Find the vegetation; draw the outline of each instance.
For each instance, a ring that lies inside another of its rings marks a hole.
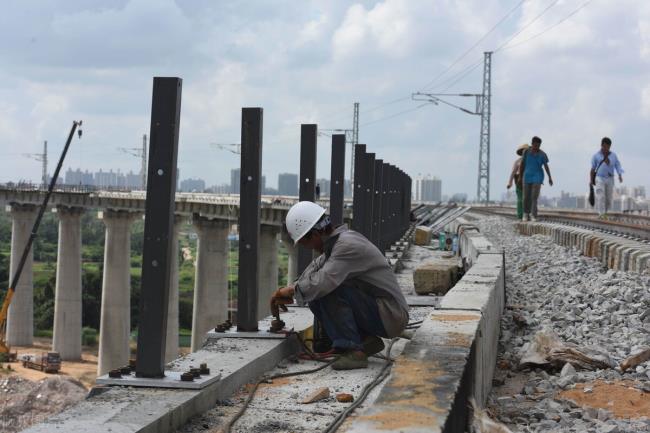
[[[83,332],[82,339],[85,345],[95,344],[100,323],[104,244],[104,225],[96,216],[96,212],[85,212],[82,217],[82,320]],[[54,304],[56,280],[56,266],[58,239],[58,220],[55,214],[45,213],[33,248],[34,254],[33,279],[34,289],[34,331],[37,336],[51,337],[54,317]],[[179,238],[179,309],[180,337],[182,342],[189,342],[192,319],[194,278],[195,270],[193,260],[183,260],[182,254],[183,248],[189,248],[192,258],[196,258],[196,236],[192,226],[187,224],[181,228]],[[140,220],[133,224],[131,234],[131,320],[132,331],[136,329],[139,323],[139,309],[142,254],[144,235],[144,222]],[[0,294],[3,298],[9,283],[9,273],[11,238],[11,216],[4,211],[0,211]],[[229,268],[229,297],[236,300],[237,292],[238,247],[237,241],[230,241]],[[280,245],[278,285],[285,285],[287,277],[287,251]]]

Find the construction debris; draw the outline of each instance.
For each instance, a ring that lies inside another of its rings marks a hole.
[[[425,246],[430,245],[432,237],[432,229],[427,226],[417,226],[414,233],[414,242],[416,245]]]
[[[550,366],[556,368],[560,368],[569,363],[576,367],[581,369],[590,370],[614,368],[616,365],[609,355],[595,348],[579,347],[575,344],[562,342],[556,334],[551,329],[542,329],[536,333],[531,342],[523,348],[523,355],[520,361],[520,366]]]
[[[503,424],[494,420],[488,415],[487,411],[478,407],[473,399],[470,399],[470,403],[473,415],[471,425],[471,433],[513,433],[510,429]]]
[[[330,397],[330,392],[328,387],[323,387],[318,389],[306,397],[299,403],[304,404],[308,404],[323,400]]]
[[[415,291],[418,295],[422,295],[432,293],[439,295],[444,295],[451,289],[458,280],[459,272],[458,259],[450,252],[432,259],[428,260],[415,269],[413,275],[414,287]]]
[[[647,348],[627,358],[621,362],[620,367],[624,373],[627,369],[633,368],[645,362],[646,361],[650,360],[650,348]]]
[[[338,393],[340,394],[336,394],[336,400],[341,403],[349,403],[354,401],[354,398],[352,394],[344,393]]]

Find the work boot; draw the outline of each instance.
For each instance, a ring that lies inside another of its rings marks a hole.
[[[356,369],[367,368],[368,364],[368,357],[364,352],[360,351],[354,351],[350,350],[339,357],[332,365],[332,369],[337,370],[349,370]]]
[[[369,356],[376,354],[382,351],[385,346],[383,341],[380,337],[374,336],[369,336],[364,339],[362,343],[364,353]]]

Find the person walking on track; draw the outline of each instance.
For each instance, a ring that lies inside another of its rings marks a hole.
[[[549,160],[547,154],[540,149],[542,141],[540,137],[534,136],[531,141],[531,148],[523,152],[519,173],[523,180],[523,201],[524,213],[522,221],[536,221],[538,213],[538,207],[537,203],[542,185],[544,181],[544,169],[549,177],[549,185],[552,186],[553,182],[548,164]]]
[[[603,137],[601,141],[601,149],[592,157],[591,162],[590,180],[595,189],[595,199],[596,209],[600,218],[607,218],[607,212],[612,209],[613,192],[615,183],[615,172],[618,174],[619,182],[623,182],[622,174],[624,173],[617,155],[611,151],[611,139],[608,137]]]
[[[522,156],[524,151],[528,150],[530,146],[527,144],[523,144],[517,148],[516,153],[518,157],[515,161],[512,168],[510,177],[507,185],[507,189],[510,189],[514,183],[516,188],[517,206],[517,217],[520,221],[523,217],[523,189],[522,180],[520,176],[519,177],[520,166],[522,162]]]

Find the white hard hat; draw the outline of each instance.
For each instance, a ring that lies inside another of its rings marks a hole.
[[[286,218],[285,223],[288,232],[295,244],[310,231],[319,220],[325,214],[326,210],[317,204],[309,201],[301,201],[292,206],[288,212]]]

